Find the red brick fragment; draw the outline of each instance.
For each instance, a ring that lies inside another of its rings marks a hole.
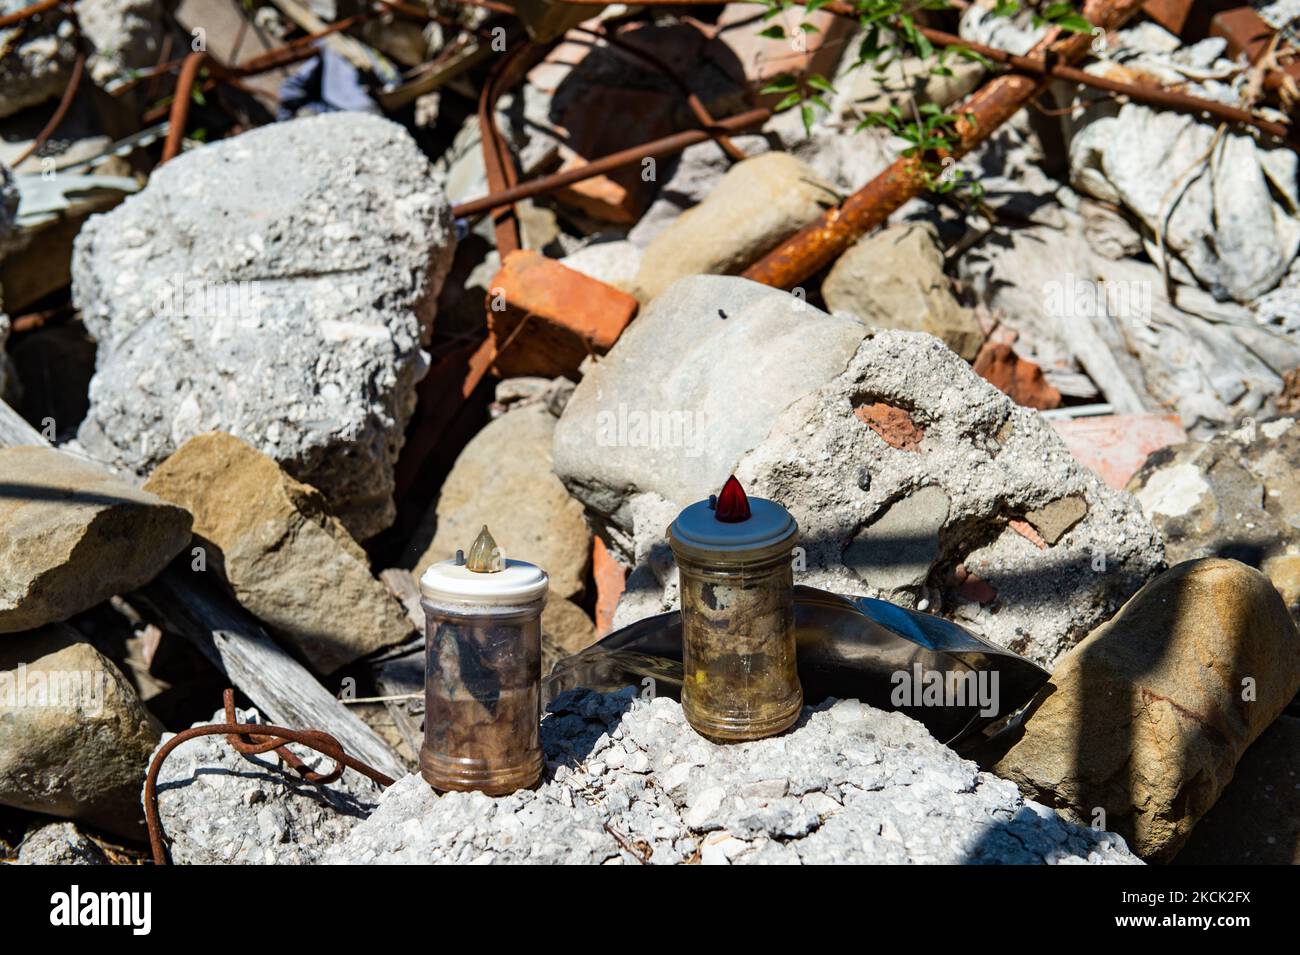
[[[1188,439],[1176,414],[1131,414],[1088,417],[1052,422],[1053,428],[1063,440],[1074,458],[1097,473],[1108,486],[1122,490],[1151,453],[1165,447],[1183,443]]]
[[[1040,366],[1018,356],[1009,345],[991,341],[984,344],[974,363],[974,371],[1020,405],[1042,410],[1059,407],[1061,403],[1061,393],[1047,381]]]
[[[881,437],[885,442],[898,449],[910,451],[918,451],[925,430],[916,423],[908,412],[904,409],[881,402],[877,402],[869,405],[865,404],[854,409],[854,414]]]
[[[1241,6],[1234,9],[1218,13],[1212,18],[1209,29],[1210,36],[1225,38],[1228,44],[1227,55],[1234,58],[1243,53],[1252,64],[1265,54],[1275,31],[1251,7]]]
[[[597,636],[602,637],[612,631],[615,610],[626,585],[626,572],[620,563],[615,559],[598,535],[593,541],[592,568],[596,592],[595,620]]]
[[[997,591],[988,583],[966,569],[963,564],[958,564],[954,571],[954,582],[957,588],[958,595],[963,599],[983,605],[993,602],[997,596]]]
[[[488,331],[497,350],[492,371],[500,377],[532,375],[576,377],[579,365],[590,354],[603,354],[610,349],[637,312],[638,303],[634,297],[529,249],[511,252],[492,281],[487,300]]]
[[[1040,549],[1047,549],[1048,544],[1031,524],[1024,520],[1018,519],[1013,519],[1009,521],[1009,525],[1012,529],[1035,545]]]

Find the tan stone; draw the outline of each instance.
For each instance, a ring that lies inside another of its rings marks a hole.
[[[1286,554],[1268,558],[1260,568],[1277,590],[1294,617],[1300,613],[1300,555]]]
[[[704,201],[680,215],[645,249],[637,279],[638,296],[645,302],[653,298],[678,279],[695,274],[733,274],[741,271],[838,201],[834,189],[802,161],[786,153],[772,152],[739,162],[731,168]]]
[[[399,603],[371,573],[367,555],[330,511],[321,492],[286,475],[276,462],[232,435],[213,432],[191,438],[153,472],[145,488],[188,509],[194,514],[194,533],[206,550],[206,571],[222,576],[239,603],[293,645],[314,669],[325,674],[373,651],[405,639],[412,630]]]
[[[1025,795],[1055,807],[1081,823],[1100,824],[1125,836],[1134,852],[1152,861],[1168,861],[1222,792],[1244,751],[1278,716],[1300,688],[1300,637],[1279,595],[1261,573],[1235,561],[1210,559],[1182,563],[1144,586],[1114,617],[1059,660],[1052,677],[1031,705],[1023,736],[994,767],[994,772],[1017,783]]]
[[[122,674],[88,643],[77,643],[0,673],[0,804],[63,818],[75,818],[120,835],[139,838],[144,833],[140,794],[151,753],[159,740],[162,729],[145,709]]]
[[[1026,519],[1041,536],[1048,545],[1053,545],[1087,514],[1087,503],[1083,497],[1069,496],[1054,501],[1041,508],[1026,512]]]
[[[888,228],[858,241],[837,260],[820,288],[829,311],[852,313],[865,323],[876,327],[926,332],[942,339],[956,354],[969,361],[977,357],[984,335],[973,313],[960,305],[943,270],[943,256],[931,229],[915,222]]]
[[[157,575],[190,539],[190,514],[111,475],[98,467],[48,447],[11,447],[0,452],[0,632],[17,632],[64,620],[117,594],[138,588]]]
[[[571,497],[552,469],[552,446],[556,420],[543,405],[532,405],[507,413],[487,425],[465,447],[443,485],[436,507],[436,530],[431,543],[415,564],[417,577],[433,562],[452,558],[458,549],[466,552],[485,523],[505,555],[537,564],[549,574],[552,599],[571,597],[582,592],[591,555],[591,533],[585,521],[582,505]]]

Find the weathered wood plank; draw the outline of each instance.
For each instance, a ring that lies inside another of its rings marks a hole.
[[[278,645],[233,601],[209,592],[198,578],[201,572],[188,573],[174,565],[154,582],[129,596],[130,601],[141,603],[168,630],[189,639],[251,699],[271,722],[292,728],[315,728],[333,735],[351,755],[398,779],[409,770],[387,743],[315,679],[308,670]]]

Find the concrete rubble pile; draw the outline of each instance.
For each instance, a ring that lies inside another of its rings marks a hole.
[[[1050,77],[1032,105],[985,129],[969,119],[1007,72],[989,59],[871,35],[835,9],[560,5],[370,5],[85,0],[38,9],[34,0],[0,0],[0,714],[0,862],[111,865],[151,856],[145,805],[157,798],[159,850],[178,864],[529,863],[656,864],[1300,862],[1300,807],[1284,784],[1295,772],[1300,709],[1300,158],[1275,132],[1300,114],[1300,5],[1275,1],[1202,17],[1187,4],[1159,4],[1071,43],[1068,16],[980,0],[920,17],[923,27],[1021,56],[1051,43],[1096,86]],[[793,583],[937,618],[1022,659],[1041,686],[978,738],[945,744],[921,720],[850,697],[808,698],[793,727],[767,740],[716,744],[693,730],[679,702],[651,685],[547,688],[541,781],[507,796],[435,791],[421,776],[427,653],[419,578],[480,538],[550,576],[540,623],[542,676],[619,630],[682,606],[682,580],[666,531],[684,507],[718,494],[731,477],[796,518]],[[233,721],[324,732],[375,772],[309,783],[333,764],[309,745],[247,756],[231,745],[233,727],[174,745],[177,732]],[[892,49],[878,68],[858,59],[876,41]],[[925,132],[935,149],[905,152]]]

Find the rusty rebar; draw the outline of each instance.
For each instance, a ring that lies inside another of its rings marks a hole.
[[[52,136],[64,119],[76,95],[82,81],[86,59],[85,53],[78,53],[71,75],[55,111],[30,145],[9,165],[15,169],[38,151]]]
[[[857,238],[883,224],[890,214],[927,188],[926,156],[900,156],[883,172],[839,206],[829,210],[743,272],[743,277],[775,287],[792,288],[832,262]],[[959,116],[955,127],[958,138],[955,148],[941,155],[959,158],[984,141],[1047,86],[1048,75],[1034,77],[1008,72],[989,81],[953,112]],[[1083,13],[1091,22],[1109,31],[1123,24],[1140,9],[1142,0],[1088,0]],[[1092,38],[1090,34],[1076,34],[1059,41],[1059,31],[1053,31],[1031,51],[1067,62],[1083,57]]]
[[[154,755],[147,773],[143,796],[148,834],[154,864],[166,865],[168,861],[158,803],[158,780],[162,766],[169,754],[188,740],[211,735],[224,735],[235,749],[246,756],[274,751],[308,782],[323,784],[337,780],[345,767],[361,773],[386,788],[396,781],[373,767],[347,754],[333,736],[317,730],[296,730],[269,724],[251,724],[235,722],[234,716],[233,689],[228,689],[222,694],[227,722],[183,730],[161,745]],[[306,769],[305,764],[284,747],[291,742],[305,746],[333,760],[336,766],[329,773],[316,773]]]
[[[0,16],[0,30],[23,22],[70,2],[70,0],[41,0],[41,1],[16,12]]]
[[[1229,122],[1251,125],[1295,148],[1299,148],[1291,139],[1291,129],[1288,125],[1265,120],[1244,109],[1166,89],[1107,79],[1070,66],[1031,56],[1019,55],[957,36],[937,29],[917,24],[917,30],[937,46],[963,47],[992,61],[1022,72],[1051,77],[1087,86],[1113,94],[1123,95],[1134,101],[1194,115],[1205,115]],[[819,8],[840,17],[858,20],[859,15],[852,5],[844,0],[833,0]],[[689,5],[695,0],[644,0],[639,5],[652,7]],[[565,0],[576,5],[604,5],[608,0]],[[1273,71],[1270,76],[1279,75],[1278,84],[1285,75],[1282,71]],[[755,3],[759,0],[746,0]]]
[[[706,129],[692,129],[650,141],[642,145],[622,150],[563,171],[529,180],[514,187],[453,206],[452,214],[459,219],[480,214],[510,203],[545,193],[569,184],[591,178],[651,157],[656,158],[677,153],[692,145],[715,138],[719,132],[736,133],[762,124],[772,116],[772,112],[764,108],[758,108],[717,121],[713,127]]]
[[[972,41],[933,28],[917,27],[925,36],[937,45],[963,47],[989,60],[1022,72],[1048,76],[1114,94],[1125,96],[1134,101],[1194,115],[1207,115],[1229,122],[1251,125],[1279,139],[1288,140],[1292,131],[1288,125],[1262,119],[1248,110],[1156,86],[1147,86],[1108,79],[1062,63],[1050,62],[1043,58],[1019,55]],[[851,7],[836,0],[823,8],[840,15],[852,16]]]
[[[179,153],[182,143],[189,110],[193,87],[199,71],[207,59],[207,53],[200,51],[189,53],[183,62],[177,81],[170,109],[168,131],[159,165],[168,162]]]

